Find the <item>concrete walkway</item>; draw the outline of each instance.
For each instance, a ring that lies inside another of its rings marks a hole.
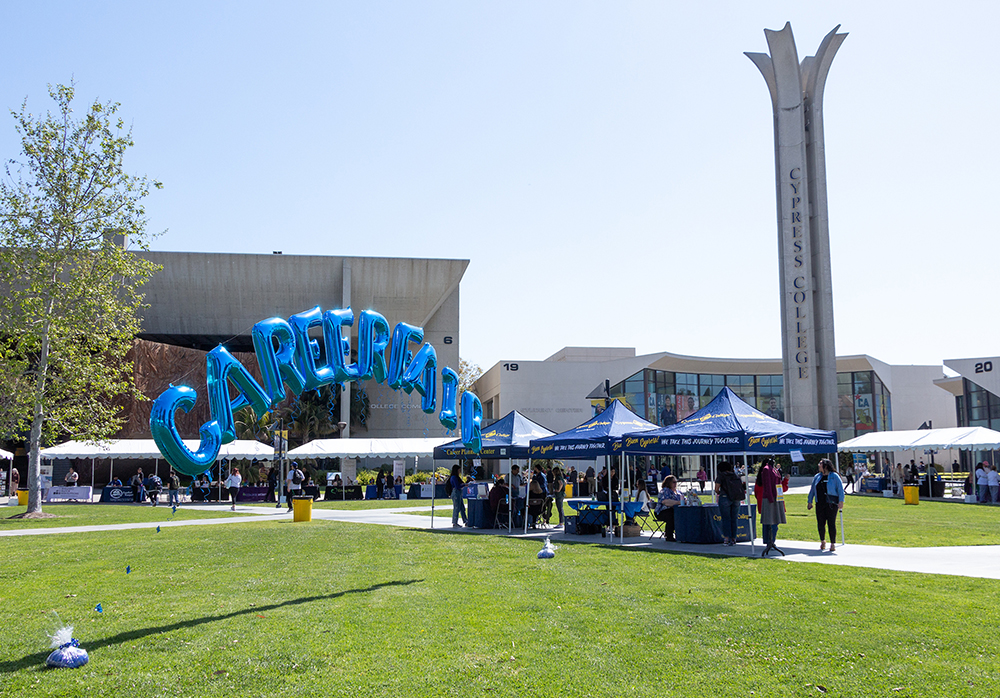
[[[769,558],[776,562],[813,563],[921,573],[1000,579],[1000,546],[978,546],[905,548],[849,544],[837,547],[836,553],[819,552],[817,542],[788,541],[779,538],[778,546],[787,554],[783,557],[773,553]],[[647,548],[677,553],[722,556],[759,557],[763,547],[758,540],[756,547],[746,543],[733,546],[669,543],[645,534],[637,538],[618,539],[566,534],[558,527],[524,533],[516,530],[509,534],[504,530],[451,527],[450,508],[443,509],[443,515],[432,517],[413,512],[430,512],[430,506],[357,510],[312,509],[313,519],[437,530],[443,533],[475,535],[509,535],[513,537],[541,540],[549,536],[556,545],[564,544],[567,553],[572,544],[620,545],[626,548]],[[104,525],[69,527],[35,528],[18,531],[1,531],[0,537],[69,534],[99,531],[166,528],[243,523],[250,521],[291,521],[292,515],[283,508],[238,506],[236,511],[246,516],[182,520]],[[204,511],[229,511],[229,505],[199,505],[198,509]]]

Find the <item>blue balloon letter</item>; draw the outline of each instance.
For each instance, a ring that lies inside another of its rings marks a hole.
[[[256,323],[252,330],[252,338],[265,389],[272,407],[285,399],[284,383],[288,383],[289,388],[297,395],[304,391],[304,378],[294,364],[296,341],[290,324],[283,319],[276,317]],[[273,347],[275,339],[278,343],[278,348]]]
[[[299,369],[304,379],[305,390],[315,390],[327,384],[335,382],[333,371],[328,365],[320,367],[316,367],[316,361],[320,355],[320,348],[318,342],[309,338],[309,328],[322,324],[322,311],[318,305],[311,310],[291,316],[288,321],[293,329],[296,342],[295,353]]]
[[[423,341],[423,329],[400,321],[393,330],[388,380],[389,387],[396,389],[403,388],[408,393],[412,392],[413,386],[405,382],[403,376],[412,356],[407,346],[410,341],[417,343]]]
[[[440,423],[448,429],[451,430],[455,429],[458,423],[457,408],[457,393],[459,382],[459,377],[457,373],[449,367],[444,367],[441,372],[442,378],[442,406],[439,416]]]
[[[236,438],[233,412],[250,405],[259,417],[268,411],[271,405],[269,398],[250,373],[220,344],[207,354],[207,389],[212,419],[218,422],[221,432],[222,443],[232,442]],[[240,392],[235,399],[230,400],[228,384],[231,380]]]
[[[467,391],[462,394],[462,409],[461,416],[463,445],[477,454],[481,449],[481,435],[482,405],[480,399],[473,393]]]
[[[421,407],[422,411],[429,414],[435,412],[436,402],[436,378],[437,360],[435,348],[429,343],[423,346],[418,352],[404,373],[403,378],[404,383],[412,386],[422,396]]]
[[[343,326],[351,327],[354,323],[354,317],[351,308],[331,310],[323,314],[323,326],[324,340],[328,355],[328,363],[334,371],[334,380],[338,383],[344,383],[356,380],[359,375],[359,368],[357,363],[350,363],[351,347],[349,338],[344,338],[342,330]]]
[[[359,323],[358,374],[358,380],[370,380],[373,376],[378,383],[384,384],[387,377],[385,350],[389,342],[389,324],[381,314],[371,310],[361,311]]]
[[[187,413],[196,402],[197,394],[192,388],[185,386],[175,386],[171,384],[153,403],[150,420],[150,427],[153,439],[165,459],[180,473],[193,477],[201,473],[214,462],[218,455],[222,443],[220,426],[214,419],[200,427],[201,442],[197,451],[193,452],[185,445],[176,428],[175,414],[178,407]]]

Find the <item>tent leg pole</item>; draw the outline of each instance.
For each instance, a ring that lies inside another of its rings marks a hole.
[[[527,523],[529,504],[529,481],[527,475],[531,471],[533,459],[529,457],[528,462],[527,472],[524,477],[525,483],[525,508],[523,533],[526,535],[527,531]]]
[[[748,524],[750,529],[751,545],[751,555],[755,555],[755,548],[756,528],[754,519],[751,515],[748,493],[749,489],[749,460],[747,452],[744,452],[744,467],[747,480],[744,484],[744,501],[747,507],[748,513]],[[756,516],[760,516],[759,510]]]

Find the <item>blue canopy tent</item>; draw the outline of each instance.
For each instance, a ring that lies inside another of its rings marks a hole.
[[[623,437],[628,434],[657,429],[657,425],[644,419],[630,410],[620,400],[615,399],[604,411],[572,429],[555,435],[532,440],[530,446],[530,458],[591,460],[597,457],[623,453]],[[613,510],[609,505],[609,524],[613,517]],[[610,492],[610,480],[611,476],[609,467],[608,474]],[[621,494],[624,503],[624,487]],[[623,474],[627,473],[627,468],[623,468]]]
[[[837,432],[803,427],[777,420],[754,408],[740,398],[729,388],[725,386],[707,406],[676,424],[650,431],[642,429],[627,435],[624,452],[636,455],[720,454],[786,454],[793,450],[805,453],[837,453]]]
[[[497,458],[502,459],[525,458],[529,456],[530,442],[534,439],[555,435],[552,431],[536,423],[514,410],[482,431],[482,449],[477,453],[465,447],[460,438],[435,448],[433,453],[434,459],[459,458]]]
[[[747,465],[749,455],[764,455],[787,454],[794,450],[803,453],[837,453],[837,432],[803,427],[775,419],[756,409],[741,399],[729,388],[725,386],[708,405],[676,424],[650,431],[644,430],[625,435],[624,453],[635,455],[713,455],[711,478],[715,479],[715,456],[721,454],[742,454]]]
[[[529,458],[530,440],[553,435],[552,431],[536,423],[514,410],[484,429],[481,436],[481,449],[478,453],[468,449],[459,438],[435,448],[433,454],[434,459],[463,458],[485,458],[508,459]],[[432,527],[433,525],[434,503],[432,499]],[[509,530],[511,517],[508,517]],[[507,504],[510,505],[509,493]]]

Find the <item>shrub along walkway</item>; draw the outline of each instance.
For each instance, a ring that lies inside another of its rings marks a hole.
[[[818,542],[789,541],[780,539],[780,528],[778,546],[787,554],[783,557],[773,553],[770,558],[787,562],[804,562],[922,573],[1000,579],[1000,546],[969,546],[906,548],[850,544],[838,547],[836,553],[818,551]],[[441,516],[430,517],[415,511],[429,511],[430,507],[358,510],[312,509],[313,519],[437,530],[442,532],[481,535],[508,535],[505,530],[490,529],[451,528],[450,507],[445,508]],[[733,546],[669,543],[660,538],[651,538],[645,533],[637,538],[616,539],[593,536],[566,534],[559,527],[530,531],[526,537],[539,539],[550,537],[556,544],[604,544],[677,553],[723,556],[759,556],[763,548],[759,540],[755,546],[745,543]],[[264,520],[291,521],[292,517],[285,508],[255,507],[236,507],[248,516],[208,519],[200,519],[69,527],[36,528],[19,531],[0,531],[0,537],[32,535],[75,534],[99,531],[230,524]],[[228,511],[229,505],[199,505],[199,509]],[[525,537],[521,531],[515,530],[509,535]]]

